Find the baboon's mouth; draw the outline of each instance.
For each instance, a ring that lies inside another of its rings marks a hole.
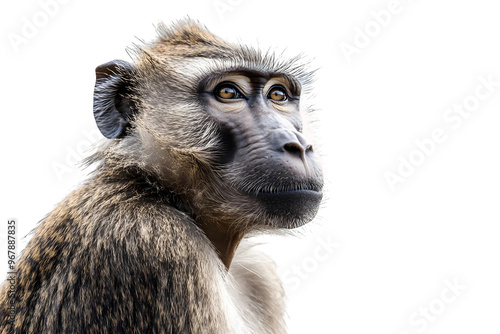
[[[308,189],[300,189],[302,190],[297,190],[279,191],[263,192],[259,192],[254,196],[259,197],[275,196],[290,195],[295,195],[314,196],[318,195],[322,196],[322,192],[320,191]]]
[[[323,195],[322,190],[322,185],[310,182],[293,185],[273,186],[264,187],[247,193],[247,195],[256,198],[269,214],[274,217],[282,217],[286,219],[290,219],[296,222],[300,220],[301,224],[311,220],[316,213],[322,200]]]
[[[245,193],[256,197],[265,196],[295,194],[309,194],[311,195],[318,194],[322,195],[322,186],[314,183],[300,183],[302,184],[291,185],[265,186],[261,188],[257,189],[253,189]]]

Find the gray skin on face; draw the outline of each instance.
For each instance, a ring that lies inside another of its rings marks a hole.
[[[193,21],[186,20],[168,27],[160,24],[157,40],[134,49],[134,62],[115,60],[97,67],[94,97],[94,115],[100,131],[108,139],[88,161],[96,168],[88,180],[59,204],[39,225],[16,266],[17,280],[14,292],[5,283],[0,289],[0,333],[272,333],[285,333],[283,291],[272,261],[252,247],[246,235],[259,231],[295,228],[313,220],[322,198],[323,177],[314,146],[307,135],[304,119],[309,110],[303,92],[310,82],[310,74],[298,59],[281,60],[273,54],[225,42]]]
[[[302,134],[302,123],[299,107],[300,90],[299,83],[283,75],[244,70],[237,72],[223,73],[200,84],[200,100],[222,129],[223,162],[229,170],[242,171],[232,176],[232,182],[243,194],[255,198],[268,214],[280,220],[280,216],[294,216],[292,220],[280,222],[281,227],[295,227],[310,220],[316,213],[321,197],[321,171],[312,146]]]

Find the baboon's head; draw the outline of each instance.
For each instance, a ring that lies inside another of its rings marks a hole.
[[[170,28],[160,25],[158,40],[135,49],[136,59],[132,64],[122,61],[112,61],[96,68],[97,78],[94,101],[94,112],[97,124],[102,133],[111,140],[104,152],[125,166],[135,166],[154,176],[167,189],[180,198],[187,209],[197,220],[213,221],[240,229],[270,226],[275,227],[293,228],[308,222],[315,216],[322,198],[322,173],[314,147],[305,134],[303,116],[309,111],[302,92],[310,80],[310,73],[306,71],[298,59],[280,59],[271,53],[264,53],[248,47],[227,43],[192,21],[184,21]]]

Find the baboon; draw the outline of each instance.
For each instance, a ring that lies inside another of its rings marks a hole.
[[[212,34],[197,22],[187,19],[168,26],[160,23],[156,40],[133,47],[131,63],[117,60],[97,66],[93,108],[97,126],[107,139],[87,161],[94,169],[85,182],[61,202],[38,226],[17,264],[15,292],[3,285],[0,294],[1,333],[285,333],[283,290],[272,261],[251,246],[248,236],[264,231],[292,229],[311,221],[316,214],[322,198],[323,178],[315,147],[306,139],[302,115],[311,111],[302,92],[311,83],[311,73],[298,57],[283,61],[272,52],[227,42]]]

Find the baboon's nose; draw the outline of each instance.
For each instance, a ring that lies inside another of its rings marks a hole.
[[[275,148],[278,148],[282,151],[290,154],[299,158],[304,159],[306,153],[312,150],[312,145],[310,145],[301,133],[295,131],[280,129],[276,130],[272,133],[272,143]]]

